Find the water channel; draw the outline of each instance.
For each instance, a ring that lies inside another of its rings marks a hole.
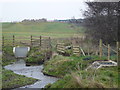
[[[4,68],[8,70],[11,70],[15,73],[21,75],[25,75],[26,77],[30,77],[40,80],[35,83],[31,85],[27,85],[19,88],[44,88],[45,86],[46,85],[50,83],[52,84],[53,83],[57,81],[59,79],[54,77],[48,76],[47,76],[42,73],[43,65],[35,66],[26,66],[25,61],[21,59],[22,60],[19,60],[10,65],[5,66]]]

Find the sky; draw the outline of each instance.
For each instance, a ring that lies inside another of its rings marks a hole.
[[[4,22],[8,22],[21,21],[24,19],[37,19],[46,18],[47,20],[62,19],[69,19],[75,17],[76,19],[81,18],[83,18],[81,10],[83,10],[83,12],[86,8],[86,4],[83,2],[86,0],[0,0],[0,21]]]

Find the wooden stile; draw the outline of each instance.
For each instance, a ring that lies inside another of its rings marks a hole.
[[[72,52],[73,50],[73,55],[80,56],[80,47],[78,46],[73,46],[72,50],[73,48]]]

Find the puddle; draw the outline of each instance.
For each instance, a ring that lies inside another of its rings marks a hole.
[[[18,60],[18,61],[10,65],[5,66],[4,68],[8,70],[11,70],[15,73],[21,75],[26,75],[24,76],[35,78],[40,80],[35,83],[31,85],[27,85],[19,88],[44,88],[46,84],[47,85],[49,83],[53,83],[57,81],[59,79],[54,77],[48,76],[47,76],[42,73],[43,65],[37,66],[26,66],[25,62],[23,61],[25,60]]]

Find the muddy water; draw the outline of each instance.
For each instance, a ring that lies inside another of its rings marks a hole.
[[[35,78],[40,80],[35,83],[34,84],[21,87],[19,88],[45,88],[43,87],[49,83],[53,83],[59,79],[54,77],[48,76],[46,76],[42,73],[43,65],[37,66],[31,66],[27,67],[24,61],[25,60],[18,60],[18,61],[10,65],[5,66],[4,68],[10,70],[11,70],[15,73],[21,75],[26,75],[24,76]]]

